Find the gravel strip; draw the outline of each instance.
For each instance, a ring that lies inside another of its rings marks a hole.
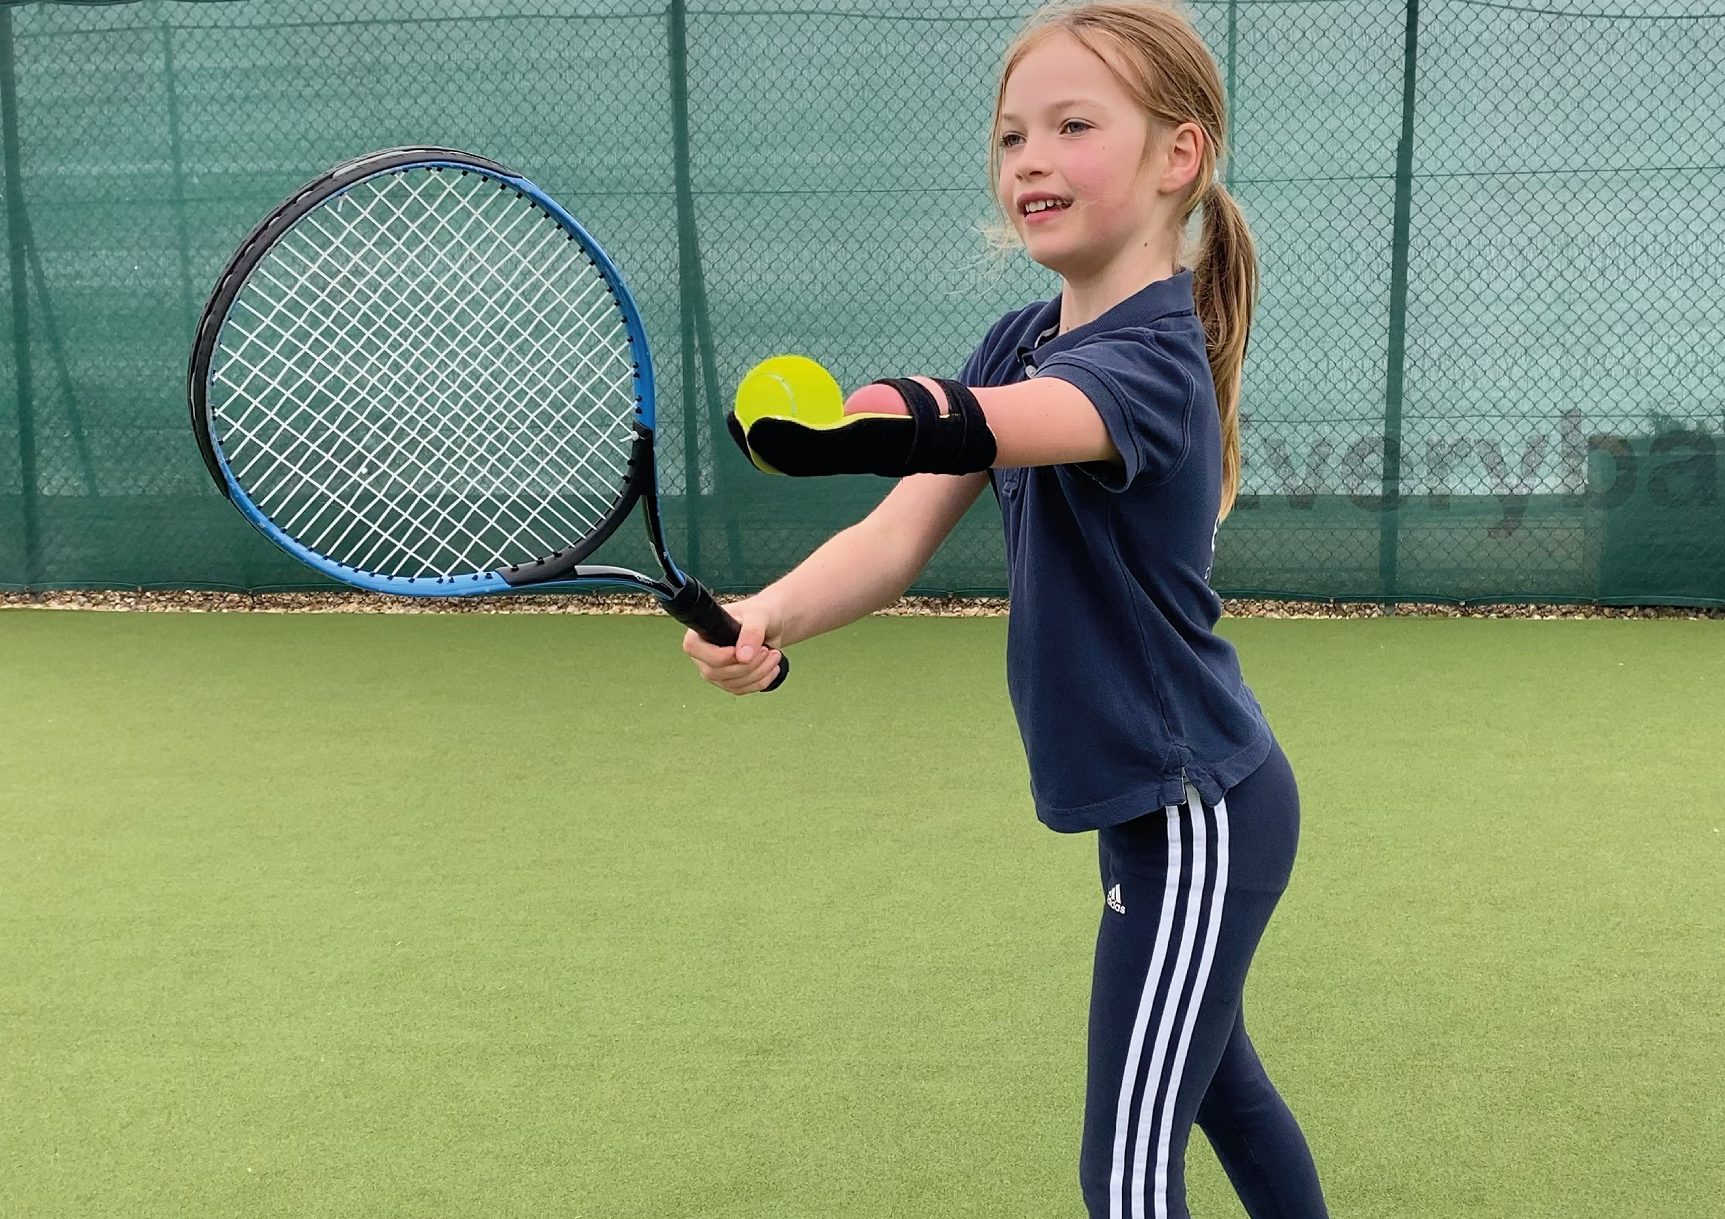
[[[229,612],[486,613],[653,614],[660,612],[654,599],[643,595],[539,595],[492,598],[406,599],[359,592],[242,593],[200,590],[63,590],[34,593],[0,593],[0,607],[148,612]],[[1458,604],[1404,603],[1392,607],[1360,602],[1312,602],[1260,599],[1223,599],[1224,615],[1239,618],[1278,618],[1465,617],[1553,619],[1564,618],[1658,618],[1725,619],[1725,607],[1617,606],[1553,604]],[[1008,609],[1004,598],[908,597],[883,610],[882,614],[957,617],[1002,617]]]

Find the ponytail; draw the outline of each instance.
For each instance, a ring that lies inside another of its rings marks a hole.
[[[1258,295],[1259,281],[1255,246],[1247,221],[1237,202],[1217,178],[1199,196],[1204,215],[1193,275],[1195,307],[1207,337],[1207,352],[1215,386],[1222,436],[1222,486],[1220,519],[1225,519],[1235,503],[1241,478],[1241,450],[1239,420],[1242,370]]]

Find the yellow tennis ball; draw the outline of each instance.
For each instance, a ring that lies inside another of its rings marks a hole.
[[[780,355],[762,361],[749,371],[737,387],[734,412],[745,429],[762,416],[775,415],[817,425],[835,423],[844,417],[844,397],[841,387],[826,369],[810,358],[796,355]]]

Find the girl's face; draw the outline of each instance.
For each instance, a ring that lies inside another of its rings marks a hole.
[[[999,195],[1030,257],[1069,280],[1096,274],[1122,251],[1145,241],[1152,229],[1154,193],[1142,168],[1150,122],[1104,61],[1064,31],[1049,38],[1020,61],[1007,81],[1001,105]]]

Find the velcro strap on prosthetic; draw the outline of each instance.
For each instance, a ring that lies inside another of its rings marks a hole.
[[[915,425],[902,473],[929,473],[962,474],[986,470],[993,465],[996,455],[996,443],[977,398],[970,388],[950,379],[935,379],[946,394],[950,412],[943,416],[932,393],[920,383],[908,378],[887,378],[874,383],[889,385],[904,399]]]
[[[954,456],[955,473],[969,473],[989,470],[997,459],[997,443],[980,403],[971,388],[955,380],[936,378],[951,404],[948,419],[958,419],[961,423],[961,434],[957,451]]]

